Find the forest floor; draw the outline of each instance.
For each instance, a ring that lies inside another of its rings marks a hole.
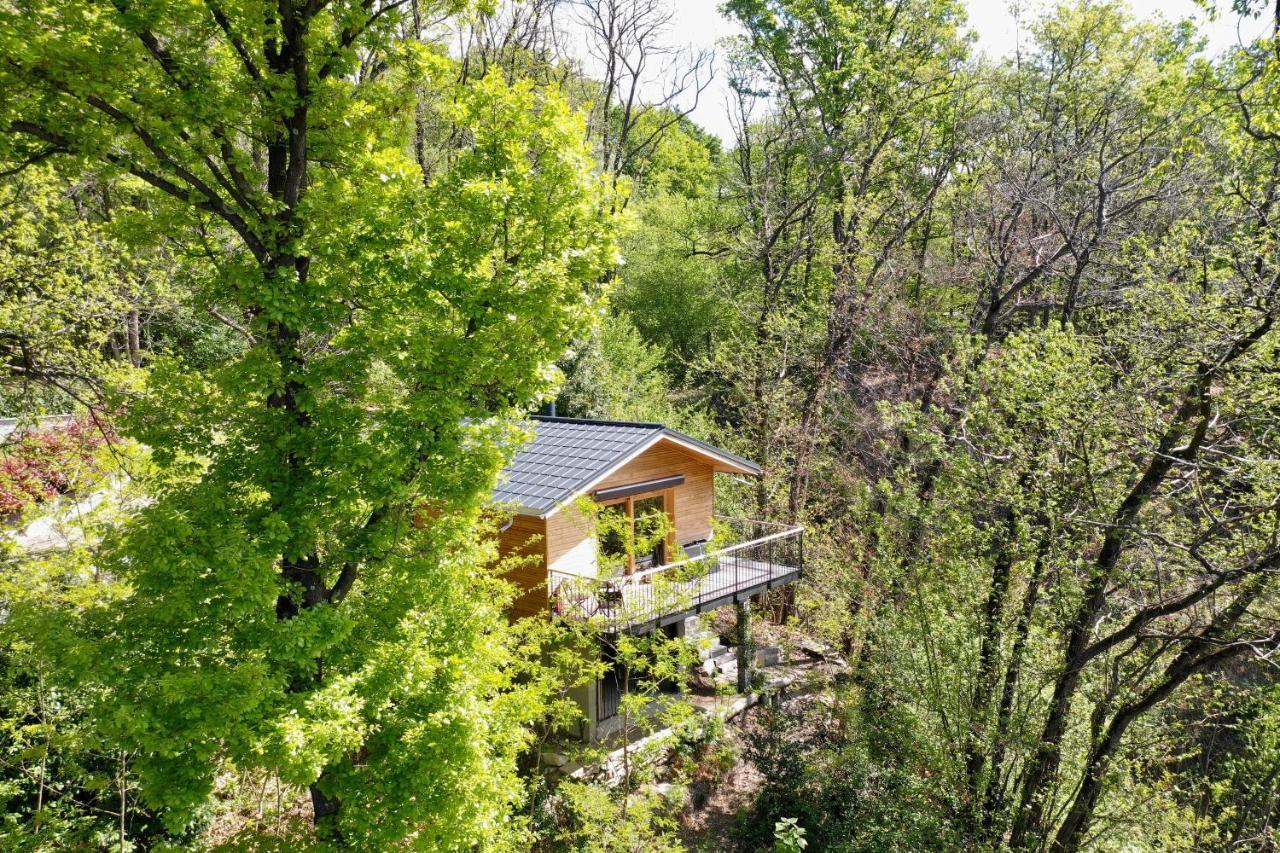
[[[679,837],[686,850],[725,851],[736,849],[735,828],[739,819],[752,805],[763,783],[763,777],[753,764],[743,756],[720,781],[700,808],[689,810],[682,819]],[[729,729],[728,740],[741,750],[741,731],[736,727]]]
[[[749,708],[726,728],[725,743],[734,749],[738,757],[736,762],[718,781],[697,808],[689,808],[682,817],[679,838],[686,850],[724,852],[738,850],[737,829],[752,807],[764,783],[764,776],[744,754],[758,710],[758,706]],[[819,659],[799,653],[790,666],[774,667],[775,671],[787,669],[790,682],[781,699],[784,706],[820,701],[824,691],[846,667],[843,660]],[[781,644],[794,649],[806,645],[815,645],[801,634],[774,624],[756,631],[756,640]]]

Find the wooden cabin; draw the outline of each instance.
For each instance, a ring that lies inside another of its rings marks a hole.
[[[717,516],[715,509],[715,476],[760,476],[761,468],[756,463],[660,424],[538,417],[528,424],[535,434],[501,475],[493,500],[511,514],[499,540],[501,554],[528,558],[508,575],[522,591],[513,607],[513,617],[595,618],[605,632],[678,631],[686,618],[727,604],[740,603],[766,590],[798,579],[803,559],[801,528]],[[626,529],[656,512],[666,515],[661,541],[651,552],[638,554],[630,547],[613,556],[610,541],[599,541],[596,518],[602,513],[615,513],[606,530]],[[610,703],[598,701],[608,685],[598,685],[582,698],[594,734],[596,724],[609,715]],[[693,579],[664,585],[667,570],[699,560]]]

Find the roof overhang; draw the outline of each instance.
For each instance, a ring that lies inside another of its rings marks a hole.
[[[700,456],[712,461],[717,471],[755,476],[762,475],[762,468],[755,462],[720,449],[674,430],[666,429],[660,435],[659,440],[671,442],[695,456]]]

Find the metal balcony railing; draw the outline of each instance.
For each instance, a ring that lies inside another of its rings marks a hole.
[[[554,618],[597,621],[604,630],[614,632],[667,624],[683,617],[743,600],[762,591],[793,582],[803,571],[803,527],[752,520],[717,518],[717,540],[707,544],[705,553],[697,554],[698,546],[684,546],[686,558],[627,576],[599,578],[555,571],[549,572],[549,603]]]

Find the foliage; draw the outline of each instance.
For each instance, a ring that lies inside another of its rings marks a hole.
[[[136,797],[134,781],[127,772],[130,755],[111,750],[95,736],[93,727],[88,725],[81,694],[52,687],[38,660],[9,645],[3,654],[3,697],[0,704],[6,746],[0,783],[0,797],[4,802],[5,819],[0,829],[0,844],[7,849],[41,850],[120,847],[120,805]],[[156,817],[130,810],[127,836],[128,840],[164,839],[166,835]]]
[[[0,111],[10,163],[70,155],[114,173],[130,173],[153,190],[133,205],[137,240],[151,230],[205,265],[193,279],[193,305],[218,305],[251,343],[242,350],[203,360],[156,359],[141,391],[128,399],[122,431],[151,448],[154,468],[138,483],[150,499],[104,536],[93,572],[68,566],[80,583],[108,576],[118,585],[78,613],[64,613],[68,642],[36,653],[86,686],[95,730],[132,753],[142,796],[175,833],[198,825],[221,773],[257,768],[309,789],[322,832],[357,846],[519,844],[508,812],[522,794],[514,759],[530,740],[522,722],[541,716],[541,691],[519,683],[521,653],[503,626],[508,589],[489,575],[493,547],[477,536],[480,508],[518,437],[509,422],[550,392],[554,358],[590,317],[600,275],[613,260],[607,199],[586,155],[582,122],[555,93],[490,77],[453,88],[439,54],[400,31],[401,13],[367,4],[190,6],[161,1],[91,9],[39,3],[0,12],[6,100]],[[414,114],[419,90],[448,93],[431,102],[460,132],[428,175],[412,153],[404,116]],[[384,74],[359,76],[357,56],[381,56]]]
[[[242,332],[228,327],[218,308],[194,300],[190,278],[206,272],[139,221],[146,217],[130,206],[147,203],[145,185],[132,178],[80,172],[66,163],[34,165],[0,179],[0,263],[7,284],[0,302],[0,355],[6,367],[0,379],[0,411],[7,415],[58,414],[100,405],[106,386],[136,381],[135,372],[161,353],[201,368],[235,355],[246,346]]]
[[[844,851],[947,849],[956,839],[953,829],[940,819],[937,797],[944,794],[919,773],[928,760],[916,744],[918,733],[913,731],[910,720],[890,710],[862,708],[856,695],[839,694],[810,702],[760,710],[746,736],[745,753],[764,777],[764,786],[748,815],[739,823],[741,842],[750,850],[769,850],[775,844],[777,823],[790,818],[812,849]]]
[[[662,356],[659,350],[644,340],[625,314],[606,314],[593,329],[581,346],[567,372],[568,378],[559,398],[557,411],[567,416],[664,423],[681,426],[697,417],[673,400],[674,392],[661,368]]]
[[[634,633],[598,618],[587,621],[570,618],[554,626],[582,656],[606,662],[590,668],[584,681],[613,680],[619,692],[615,727],[602,737],[600,749],[586,748],[587,762],[620,761],[618,784],[591,785],[564,779],[534,794],[532,821],[543,844],[555,849],[602,851],[679,849],[674,834],[676,813],[683,803],[683,789],[667,794],[646,787],[658,779],[656,768],[670,758],[680,765],[697,760],[709,740],[715,737],[714,729],[697,728],[694,710],[673,691],[686,681],[697,652],[684,638],[670,636],[660,628]],[[625,582],[636,557],[671,541],[672,521],[666,513],[656,509],[634,516],[583,497],[574,506],[595,544],[599,576],[577,584],[562,582],[558,595],[583,594],[594,600],[610,600],[610,615],[625,624],[648,621],[649,613],[629,606],[625,597],[608,598],[619,582]],[[654,591],[639,607],[658,606],[665,612],[678,607],[682,591],[661,572],[644,580]],[[674,737],[640,746],[635,742],[659,729],[672,729]],[[607,751],[620,743],[619,758],[608,757]],[[613,724],[600,720],[602,729]]]
[[[555,828],[546,833],[549,849],[581,851],[585,853],[621,853],[625,851],[678,851],[682,849],[675,834],[676,826],[671,802],[659,791],[640,792],[621,799],[605,788],[581,782],[566,782],[559,785],[553,805]]]
[[[100,5],[33,0],[0,8],[0,281],[0,407],[27,416],[109,396],[123,435],[151,449],[119,502],[67,553],[8,556],[0,586],[6,846],[191,845],[247,796],[235,780],[271,780],[309,797],[322,840],[359,848],[674,849],[677,805],[629,751],[621,788],[531,778],[543,740],[574,722],[566,689],[600,677],[602,646],[621,668],[626,735],[674,721],[677,778],[705,788],[732,759],[664,691],[689,668],[691,649],[667,638],[508,623],[485,496],[523,434],[513,423],[557,394],[564,414],[670,422],[757,459],[766,475],[754,484],[720,479],[718,507],[807,525],[807,578],[775,611],[838,646],[852,670],[840,688],[760,712],[744,752],[766,779],[739,828],[750,849],[896,850],[1269,849],[1276,801],[1275,678],[1264,662],[1276,645],[1277,358],[1280,55],[1275,32],[1210,59],[1193,24],[1136,22],[1119,2],[1066,2],[1029,21],[1018,55],[996,63],[970,57],[961,3],[948,0],[731,0],[724,11],[742,27],[728,48],[733,138],[722,144],[693,125],[679,104],[701,86],[708,58],[667,47],[671,5],[638,0],[571,4],[603,79],[588,79],[546,0],[275,4],[126,0]],[[65,460],[95,456],[30,440],[5,457],[4,501],[13,509],[76,486]],[[601,556],[597,594],[670,533],[665,516],[622,526],[586,511],[622,548]],[[669,603],[703,565],[649,583]],[[286,823],[240,842],[279,846]],[[454,28],[461,50],[433,38]]]
[[[1277,805],[1276,773],[1278,741],[1276,688],[1273,677],[1254,663],[1227,668],[1208,679],[1188,703],[1165,720],[1172,742],[1185,745],[1183,752],[1170,756],[1164,767],[1174,787],[1167,797],[1193,813],[1184,823],[1184,834],[1202,849],[1246,850],[1265,849],[1276,842],[1272,816]]]
[[[775,824],[774,831],[776,850],[780,853],[801,853],[807,846],[804,829],[799,826],[796,818],[782,818]]]
[[[91,706],[103,697],[100,689],[79,684],[70,668],[56,666],[47,650],[75,644],[65,633],[65,613],[82,613],[100,599],[118,593],[120,588],[107,577],[94,584],[82,581],[92,570],[92,544],[101,528],[119,514],[109,501],[95,509],[78,512],[66,522],[83,536],[72,538],[73,545],[65,553],[21,555],[6,538],[0,596],[7,610],[0,624],[0,730],[5,748],[0,753],[0,797],[4,802],[5,819],[0,825],[0,845],[7,849],[119,848],[184,841],[166,830],[158,815],[140,803],[132,753],[111,742],[94,723]]]
[[[732,323],[736,312],[724,300],[720,265],[708,261],[716,249],[717,231],[728,226],[727,213],[716,199],[705,195],[692,198],[669,192],[656,192],[636,198],[631,208],[638,224],[627,234],[624,245],[626,264],[621,270],[611,300],[618,312],[653,347],[648,382],[668,373],[675,379],[686,379],[706,356],[727,324]],[[708,172],[707,179],[716,178],[716,172]]]
[[[6,414],[40,410],[62,412],[77,399],[93,399],[112,366],[112,346],[124,350],[125,318],[134,302],[142,298],[144,262],[133,260],[103,222],[87,213],[89,191],[69,186],[52,167],[41,164],[0,181],[0,267],[5,285],[0,292],[0,359],[6,368],[0,376],[0,407]]]
[[[102,460],[103,450],[115,438],[90,422],[79,420],[63,426],[23,431],[0,447],[0,517],[16,514],[34,505],[50,501],[64,495],[74,495],[94,486],[110,467]]]

